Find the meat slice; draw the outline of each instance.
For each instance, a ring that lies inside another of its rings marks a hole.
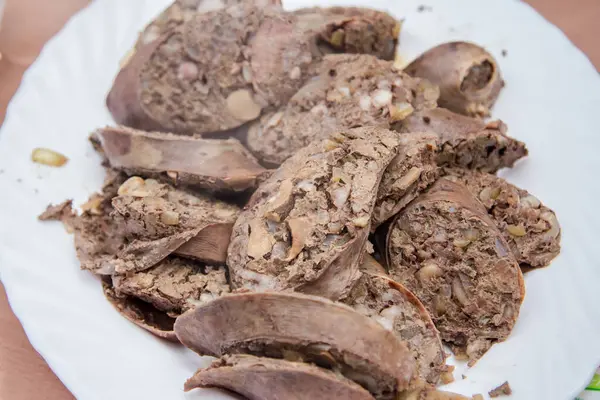
[[[481,172],[460,170],[455,169],[446,171],[466,186],[473,195],[484,205],[518,261],[523,267],[545,267],[560,253],[561,230],[555,213],[550,209],[541,203],[539,199],[525,190],[515,186],[503,179],[494,175]]]
[[[254,290],[294,290],[318,295],[336,300],[345,294],[360,275],[358,269],[370,227],[370,219],[381,177],[386,167],[396,154],[399,143],[398,135],[385,129],[370,127],[337,132],[328,139],[317,141],[301,150],[279,167],[270,178],[261,184],[235,223],[228,252],[228,262],[233,287]]]
[[[410,75],[427,79],[439,87],[441,93],[439,101],[440,106],[464,115],[484,117],[489,116],[489,109],[494,103],[504,85],[497,62],[490,53],[481,47],[472,43],[464,42],[451,42],[439,45],[425,52],[405,68],[405,72]]]
[[[165,131],[184,134],[200,134],[225,131],[229,135],[231,130],[257,118],[264,109],[283,105],[312,75],[323,57],[324,48],[318,44],[326,39],[335,44],[329,51],[344,52],[347,44],[350,51],[372,51],[378,54],[391,43],[393,49],[395,42],[392,35],[398,31],[387,22],[391,17],[373,19],[373,15],[386,15],[382,13],[366,12],[352,16],[326,15],[316,21],[307,17],[283,12],[280,7],[259,6],[249,3],[239,3],[226,8],[204,13],[196,13],[191,19],[138,49],[119,73],[107,98],[107,105],[117,123],[141,129]]]
[[[405,287],[386,276],[374,274],[366,272],[343,302],[349,305],[361,314],[371,317],[386,329],[392,332],[400,339],[406,343],[417,362],[419,376],[431,384],[438,384],[442,373],[446,372],[448,368],[445,363],[446,356],[444,352],[439,334],[423,304]],[[370,255],[365,255],[366,259],[371,259]],[[373,260],[369,262],[377,262]]]
[[[162,12],[150,23],[145,28],[140,35],[136,44],[135,48],[139,48],[158,39],[160,36],[190,20],[198,13],[207,12],[229,7],[229,6],[241,3],[241,0],[176,0]],[[260,7],[265,7],[269,5],[280,5],[279,0],[252,0],[252,3]],[[250,0],[242,0],[247,2]]]
[[[390,227],[387,247],[390,275],[414,293],[428,310],[441,334],[442,339],[450,343],[457,353],[466,353],[472,364],[485,353],[493,343],[506,339],[515,323],[524,295],[523,278],[517,262],[502,235],[488,215],[482,204],[475,200],[464,186],[441,178],[428,192],[416,199],[398,215]]]
[[[401,139],[401,146],[398,154],[389,165],[383,175],[377,196],[375,207],[372,217],[372,226],[373,230],[395,215],[409,203],[436,181],[441,173],[436,161],[438,152],[437,135],[430,133],[413,133],[409,135],[403,135]]]
[[[322,139],[336,131],[359,126],[376,125],[387,127],[391,121],[398,121],[406,117],[416,109],[435,107],[438,93],[437,89],[421,79],[414,79],[403,73],[393,70],[391,62],[384,61],[368,55],[329,55],[324,58],[317,77],[306,83],[291,99],[288,104],[275,112],[264,114],[259,121],[254,122],[248,130],[247,143],[251,151],[266,165],[278,165],[312,141]]]
[[[160,178],[184,186],[222,192],[235,192],[254,188],[259,178],[267,172],[248,151],[236,139],[218,140],[203,139],[158,132],[148,132],[122,127],[107,127],[96,131],[93,135],[101,144],[103,153],[112,168],[124,171],[129,174]]]
[[[126,179],[126,175],[109,170],[100,194],[93,194],[88,202],[93,202],[95,206],[83,211],[81,215],[72,217],[66,226],[71,226],[74,234],[74,244],[81,268],[100,275],[108,275],[114,272],[114,265],[117,255],[126,244],[126,240],[124,234],[110,216],[113,210],[111,200],[117,193],[119,187]]]
[[[184,237],[185,241],[177,246],[172,252],[190,258],[210,263],[224,264],[231,230],[240,210],[237,206],[200,193],[190,193],[165,184],[160,184],[152,179],[144,180],[138,177],[132,177],[120,187],[118,195],[111,200],[114,208],[113,218],[122,228],[127,237],[140,243],[154,242],[171,238]],[[136,252],[127,250],[123,252],[129,254]],[[124,269],[117,272],[126,272]]]
[[[297,23],[303,31],[316,32],[315,41],[322,54],[339,53],[369,54],[384,60],[394,60],[401,27],[401,23],[389,14],[372,9],[355,7],[331,7],[327,8],[315,7],[297,9],[293,13],[297,18]]]
[[[123,295],[118,295],[114,290],[110,281],[105,280],[102,284],[104,295],[114,308],[124,317],[131,322],[157,336],[175,342],[179,342],[173,330],[175,319],[171,317],[166,313],[155,308],[150,304],[131,296]]]
[[[223,357],[213,362],[209,368],[199,370],[196,374],[185,383],[185,391],[200,387],[216,387],[235,392],[250,400],[275,400],[284,399],[307,400],[372,400],[373,398],[367,391],[357,384],[331,371],[308,364],[277,359],[257,357],[246,355],[232,355]]]
[[[158,264],[144,271],[132,273],[125,275],[113,275],[112,280],[115,293],[119,296],[132,296],[151,304],[157,309],[167,313],[171,316],[176,316],[196,306],[210,301],[230,291],[229,285],[227,281],[225,267],[216,267],[208,266],[189,260],[170,256]]]
[[[371,319],[358,313],[347,306],[318,297],[292,293],[263,293],[240,294],[224,296],[180,316],[175,323],[175,331],[180,341],[186,346],[202,355],[222,356],[226,354],[248,354],[278,358],[293,358],[333,369],[364,387],[378,399],[394,399],[397,392],[409,388],[415,372],[415,362],[405,343]]]
[[[101,275],[142,271],[154,266],[169,255],[174,253],[193,259],[219,264],[224,264],[231,228],[239,210],[237,207],[205,195],[188,193],[160,183],[153,179],[144,179],[137,177],[126,178],[123,174],[112,173],[104,187],[102,195],[93,195],[82,215],[69,218],[68,224],[74,230],[76,251],[82,268]]]
[[[463,116],[442,108],[436,108],[414,113],[393,127],[403,133],[432,131],[439,136],[440,152],[438,156],[438,162],[439,166],[445,166],[479,170],[492,173],[501,168],[513,166],[516,161],[528,154],[525,144],[506,135],[506,125],[500,121],[494,121],[486,123],[478,119]]]

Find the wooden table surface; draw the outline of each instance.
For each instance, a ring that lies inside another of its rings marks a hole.
[[[54,34],[74,12],[87,4],[89,0],[56,0],[49,2],[42,0],[7,0],[5,15],[0,28],[0,52],[4,56],[0,60],[0,124],[4,116],[6,105],[18,87],[22,74],[34,59],[46,40]],[[30,345],[18,321],[10,309],[2,286],[0,283],[0,400],[26,400],[33,399],[64,400],[74,398],[51,371],[45,362]],[[600,46],[597,41],[600,36],[600,0],[529,0],[528,2],[549,20],[561,28],[577,46],[581,48],[600,70]],[[36,13],[29,12],[34,4],[38,8]],[[40,11],[40,7],[49,9]]]

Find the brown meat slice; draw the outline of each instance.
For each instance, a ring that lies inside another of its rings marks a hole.
[[[390,227],[387,247],[390,275],[414,293],[428,310],[441,334],[442,339],[453,345],[456,352],[465,353],[473,363],[485,353],[493,343],[507,338],[516,320],[524,295],[523,277],[517,263],[506,242],[483,206],[468,191],[465,186],[441,178],[428,192],[416,199],[398,215]]]
[[[513,166],[516,161],[528,154],[525,144],[506,135],[506,125],[500,121],[493,121],[487,124],[481,120],[460,115],[442,108],[436,108],[415,113],[394,126],[395,129],[403,133],[421,132],[430,131],[439,135],[440,152],[438,156],[438,165],[445,166],[480,170],[493,173],[501,168]]]
[[[150,304],[131,296],[126,296],[117,295],[114,290],[111,282],[103,281],[102,284],[104,295],[114,308],[124,317],[131,322],[157,336],[175,342],[179,342],[173,330],[175,319],[171,317],[164,312],[158,310]]]
[[[378,399],[394,399],[397,392],[409,388],[415,372],[415,362],[405,343],[371,319],[358,313],[347,306],[318,297],[292,293],[267,293],[263,292],[224,296],[180,316],[175,323],[175,331],[180,341],[186,346],[202,355],[248,354],[278,358],[295,358],[333,369],[364,387]]]
[[[187,239],[183,244],[176,247],[173,253],[206,262],[224,264],[231,230],[240,210],[237,206],[200,193],[189,193],[165,184],[160,184],[152,179],[144,180],[138,177],[132,177],[120,187],[118,195],[111,200],[114,210],[113,217],[122,228],[129,239],[136,239],[143,242],[160,240],[184,235]],[[187,231],[192,233],[188,239]]]
[[[193,195],[151,179],[144,180],[138,177],[133,177],[123,182],[124,176],[120,173],[104,187],[102,196],[94,195],[88,203],[95,204],[71,221],[74,230],[76,251],[82,267],[100,275],[106,275],[146,270],[173,253],[199,260],[215,263],[224,263],[230,230],[238,211],[237,207],[204,195]]]
[[[415,109],[435,107],[438,91],[425,81],[415,79],[393,69],[391,62],[381,60],[369,55],[330,55],[325,57],[319,69],[319,75],[308,82],[292,97],[288,104],[277,111],[263,115],[261,119],[250,125],[247,137],[247,143],[251,151],[264,163],[270,165],[279,165],[294,153],[314,140],[324,139],[333,132],[358,126],[377,125],[387,127],[391,121],[397,121],[407,116]]]
[[[409,203],[436,181],[440,174],[440,169],[437,165],[436,160],[438,152],[437,135],[431,133],[402,135],[400,151],[389,165],[383,175],[377,196],[375,207],[372,217],[372,226],[373,230],[395,215]]]
[[[283,105],[312,76],[323,55],[323,49],[317,42],[334,29],[332,37],[341,38],[341,45],[333,51],[345,51],[344,33],[347,28],[350,50],[359,50],[365,42],[358,28],[369,41],[376,40],[365,49],[378,52],[381,46],[377,43],[394,44],[393,35],[396,30],[391,26],[382,38],[373,35],[380,33],[375,28],[384,17],[372,22],[373,11],[362,16],[321,18],[321,26],[306,17],[283,12],[280,7],[266,7],[242,3],[208,13],[196,13],[192,19],[167,32],[159,38],[139,48],[119,73],[107,98],[108,107],[117,122],[135,128],[187,134],[198,134],[229,131],[257,118],[263,109]]]
[[[229,285],[227,281],[225,267],[217,267],[207,266],[190,260],[169,256],[158,264],[144,271],[132,273],[125,275],[113,275],[112,281],[115,292],[119,296],[128,295],[142,300],[153,305],[157,309],[165,312],[172,316],[176,316],[194,307],[210,301],[230,291]]]
[[[394,333],[400,340],[405,341],[417,362],[419,376],[431,384],[438,384],[442,373],[446,372],[448,368],[445,363],[446,356],[444,352],[439,334],[431,318],[421,302],[405,287],[386,276],[365,272],[344,302],[352,307],[361,314],[371,317],[386,329]],[[373,259],[368,254],[365,259]]]
[[[494,175],[481,172],[460,170],[449,170],[446,171],[466,186],[473,195],[478,198],[488,211],[519,263],[526,267],[540,267],[547,266],[560,252],[561,229],[555,213],[550,209],[541,203],[539,199],[525,190],[515,186],[503,179]]]
[[[489,110],[496,100],[504,84],[497,62],[485,49],[472,43],[462,42],[452,42],[439,45],[427,51],[406,67],[404,71],[410,75],[426,79],[439,86],[440,90],[439,106],[464,115],[484,117],[489,115]]]
[[[233,287],[255,290],[294,290],[319,295],[336,300],[345,294],[360,275],[358,268],[370,227],[370,219],[381,177],[386,167],[396,154],[399,143],[398,135],[385,129],[370,127],[338,132],[329,139],[317,141],[296,153],[276,170],[271,177],[260,185],[234,226],[228,253],[228,262]]]
[[[156,40],[165,33],[175,28],[192,19],[198,13],[207,12],[229,7],[229,6],[241,3],[242,0],[175,0],[172,4],[163,11],[150,23],[145,28],[141,33],[136,44],[135,48],[141,47]],[[279,0],[252,0],[253,4],[264,7],[271,5],[280,5]],[[247,0],[242,1],[249,2]]]
[[[117,255],[126,244],[126,240],[122,231],[114,222],[111,216],[113,209],[111,200],[117,193],[119,187],[126,179],[126,175],[109,170],[102,189],[102,193],[92,195],[90,201],[95,201],[95,207],[83,211],[81,215],[73,217],[69,223],[73,230],[75,249],[82,269],[88,270],[96,274],[108,275],[114,272],[114,265]]]
[[[315,7],[296,9],[293,13],[297,18],[297,22],[303,31],[313,31],[317,33],[315,37],[316,43],[322,54],[339,53],[370,54],[384,60],[394,60],[402,23],[387,13],[367,8],[351,7],[331,7],[327,8]]]
[[[146,132],[124,127],[107,127],[96,131],[93,135],[101,144],[103,153],[112,168],[124,171],[131,175],[141,175],[147,177],[156,177],[185,186],[210,190],[235,192],[255,187],[258,179],[267,172],[248,151],[235,139],[220,140],[214,139],[204,139],[157,132]]]
[[[210,367],[200,370],[186,382],[184,387],[186,391],[201,387],[215,387],[225,389],[239,394],[250,400],[276,400],[283,399],[306,400],[373,400],[372,396],[367,391],[357,384],[331,371],[309,364],[284,360],[258,357],[247,355],[230,355],[214,361]]]

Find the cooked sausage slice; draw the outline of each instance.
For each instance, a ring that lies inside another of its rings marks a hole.
[[[386,55],[395,49],[395,19],[379,12],[354,12],[352,16],[341,13],[322,14],[318,20],[304,14],[285,13],[278,7],[242,3],[204,13],[197,13],[188,21],[165,33],[157,39],[139,47],[120,71],[107,98],[107,105],[117,123],[145,130],[155,130],[186,134],[204,134],[218,132],[225,135],[258,117],[263,110],[283,105],[312,76],[326,51],[368,51]]]
[[[180,316],[175,323],[175,332],[182,343],[199,354],[219,356],[242,353],[279,358],[295,356],[302,360],[338,370],[346,377],[358,383],[379,399],[393,399],[396,393],[409,387],[415,371],[415,362],[405,343],[371,319],[358,313],[347,306],[318,297],[292,293],[271,293],[263,292],[224,296]]]
[[[439,105],[460,114],[471,116],[485,117],[489,115],[489,110],[496,100],[504,84],[498,64],[491,54],[481,47],[475,44],[466,42],[452,42],[439,45],[425,52],[405,68],[405,72],[413,76],[427,79],[440,88]]]
[[[210,367],[200,370],[185,383],[185,391],[200,387],[217,387],[232,391],[242,395],[249,400],[276,400],[283,399],[306,400],[372,400],[373,398],[365,389],[350,380],[325,369],[309,364],[284,360],[242,355],[230,355],[214,361]]]
[[[365,255],[365,260],[361,269],[365,272],[361,279],[343,302],[349,305],[362,314],[370,317],[405,342],[417,361],[418,372],[419,376],[429,383],[434,385],[439,383],[441,374],[447,372],[448,368],[445,363],[446,355],[443,349],[439,334],[429,314],[423,305],[412,292],[402,285],[392,280],[389,276],[376,272],[369,272],[364,268],[377,263],[370,255]]]
[[[453,345],[456,352],[465,353],[473,364],[493,343],[506,339],[514,326],[524,295],[523,278],[517,262],[504,239],[482,204],[475,200],[465,187],[445,179],[440,179],[428,192],[416,199],[400,213],[390,227],[387,246],[390,275],[414,293],[428,310],[441,334],[442,339]]]
[[[545,267],[560,253],[561,229],[555,213],[541,202],[538,198],[528,192],[513,185],[501,178],[491,174],[480,172],[453,169],[446,172],[457,178],[459,182],[463,183],[469,190],[485,207],[520,264],[524,267]]]
[[[112,282],[115,293],[119,296],[132,296],[151,304],[157,309],[173,316],[210,301],[230,291],[229,285],[227,281],[225,267],[215,267],[204,265],[200,263],[172,256],[169,256],[158,264],[144,271],[131,273],[125,275],[119,274],[113,275]]]
[[[318,295],[337,300],[347,292],[359,276],[358,268],[370,227],[370,220],[381,176],[397,151],[399,140],[397,133],[375,127],[341,130],[328,139],[315,141],[282,164],[257,190],[235,223],[228,252],[228,259],[233,287],[254,290],[294,290]]]
[[[250,125],[247,137],[247,142],[250,149],[264,163],[270,165],[278,165],[312,141],[324,139],[333,132],[359,126],[376,125],[389,128],[390,123],[404,119],[415,110],[436,106],[438,91],[425,81],[412,78],[405,74],[394,70],[391,62],[381,60],[369,55],[345,55],[327,55],[319,69],[319,75],[305,84],[291,99],[287,105],[271,113],[267,113],[259,120]]]
[[[524,143],[506,135],[507,126],[501,121],[494,121],[487,123],[477,119],[463,116],[442,108],[438,108],[420,111],[411,115],[393,128],[403,133],[420,132],[435,132],[439,137],[439,146],[438,165],[445,166],[480,170],[492,173],[501,168],[513,166],[516,161],[527,155],[528,151]]]
[[[204,139],[157,132],[148,132],[122,127],[107,127],[96,131],[93,136],[98,139],[102,147],[102,151],[112,168],[124,171],[131,175],[141,175],[147,177],[156,177],[185,186],[223,192],[235,192],[255,187],[257,181],[266,171],[248,151],[235,139],[219,140]]]

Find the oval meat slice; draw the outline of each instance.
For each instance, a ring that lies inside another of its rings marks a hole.
[[[104,294],[107,299],[120,314],[128,320],[151,333],[161,338],[178,343],[178,340],[173,329],[175,318],[171,317],[166,313],[155,308],[150,304],[131,296],[116,294],[110,282],[103,281],[102,285]]]
[[[485,353],[493,343],[506,339],[514,326],[524,295],[523,277],[516,261],[507,244],[482,205],[474,199],[465,187],[445,179],[440,179],[428,192],[416,199],[400,213],[390,227],[387,246],[390,275],[414,293],[428,310],[441,334],[442,339],[450,343],[458,353],[466,353],[472,364]]]
[[[421,111],[413,114],[394,126],[395,130],[403,133],[424,132],[433,132],[439,136],[438,143],[439,148],[437,162],[441,166],[480,170],[492,173],[504,167],[512,167],[516,161],[526,156],[528,151],[524,143],[506,135],[507,126],[499,120],[486,123],[478,119],[463,116],[442,108]]]
[[[324,139],[333,132],[359,126],[376,125],[389,128],[390,123],[405,118],[415,110],[436,106],[437,90],[425,81],[412,78],[392,68],[392,63],[367,55],[345,55],[327,55],[319,69],[319,75],[305,84],[290,100],[288,104],[275,112],[265,114],[260,120],[253,123],[248,130],[247,141],[250,150],[264,163],[270,165],[278,165],[314,140]]]
[[[357,13],[353,16],[325,16],[314,26],[315,20],[306,21],[306,17],[284,12],[277,6],[259,6],[255,4],[240,3],[206,13],[197,13],[188,21],[165,33],[157,39],[139,47],[119,73],[107,98],[107,105],[117,123],[141,129],[165,131],[183,134],[201,134],[219,132],[226,134],[259,116],[264,109],[283,105],[313,75],[324,54],[319,42],[324,36],[338,45],[329,51],[343,52],[347,41],[350,51],[364,50],[379,53],[381,47],[394,49],[393,28],[375,30],[381,20],[394,20],[390,17],[373,19],[374,12]]]
[[[365,261],[363,265],[364,274],[344,302],[360,313],[373,319],[386,329],[394,333],[400,339],[406,343],[417,362],[419,376],[429,383],[435,385],[439,383],[441,374],[448,372],[448,367],[445,363],[446,355],[443,349],[439,334],[428,312],[415,295],[402,285],[387,276],[372,272],[366,272],[364,268],[365,264],[369,265],[378,264],[371,256],[365,254]]]
[[[235,392],[250,400],[276,400],[283,399],[306,400],[372,400],[373,398],[365,389],[350,380],[324,369],[308,364],[277,359],[264,358],[245,355],[232,355],[216,360],[209,368],[200,370],[185,383],[185,391],[200,387],[216,387]]]
[[[130,175],[141,175],[147,177],[158,177],[185,186],[224,192],[236,192],[255,187],[257,181],[266,171],[248,151],[236,139],[218,140],[203,139],[158,132],[148,132],[122,127],[107,127],[96,131],[93,135],[99,140],[104,155],[112,168],[124,171]]]
[[[398,134],[384,129],[369,127],[338,132],[329,139],[314,142],[285,162],[271,177],[261,184],[235,223],[228,252],[228,260],[233,288],[256,290],[296,290],[337,300],[345,294],[360,275],[358,268],[369,231],[371,215],[382,173],[396,154],[399,143]]]
[[[267,293],[263,292],[231,295],[222,297],[182,315],[176,320],[175,331],[182,344],[202,355],[218,356],[242,353],[279,358],[295,357],[302,360],[338,370],[346,377],[358,383],[379,399],[393,399],[397,391],[406,389],[412,381],[415,368],[413,356],[402,341],[371,319],[358,313],[347,306],[318,297],[288,293]]]
[[[513,185],[498,176],[482,172],[454,169],[445,171],[464,184],[475,197],[486,207],[489,215],[496,224],[520,264],[524,267],[545,267],[560,253],[561,230],[555,213],[541,202],[538,198],[528,192]]]
[[[404,69],[409,75],[427,79],[440,88],[440,94],[439,105],[460,114],[472,116],[485,117],[490,115],[489,110],[496,100],[504,84],[498,64],[491,54],[481,47],[472,43],[464,42],[452,42],[439,45],[425,52]]]

